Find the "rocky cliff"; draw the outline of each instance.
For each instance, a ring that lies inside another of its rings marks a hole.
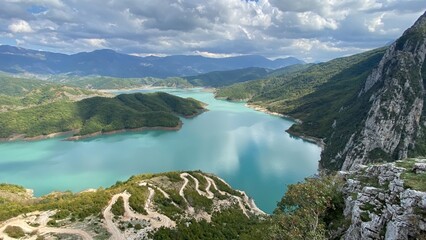
[[[367,166],[359,165],[357,170],[349,172],[340,172],[340,175],[346,180],[343,189],[343,194],[345,201],[345,208],[344,213],[345,217],[350,223],[343,236],[344,239],[426,239],[426,160],[417,160],[411,159],[387,164]]]
[[[422,139],[423,129],[426,125],[423,112],[425,92],[424,81],[426,77],[426,65],[425,61],[426,51],[426,12],[412,27],[405,31],[401,38],[400,38],[390,46],[378,65],[367,78],[358,96],[359,99],[369,97],[369,109],[366,118],[362,120],[361,127],[358,131],[352,134],[344,149],[337,154],[335,161],[343,161],[342,170],[354,169],[359,164],[364,164],[368,162],[399,159],[406,158],[412,152],[418,151],[422,146],[416,146],[416,140]]]

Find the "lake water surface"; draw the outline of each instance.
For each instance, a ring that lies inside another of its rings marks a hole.
[[[37,197],[55,190],[80,191],[89,188],[107,187],[119,180],[125,180],[134,174],[160,172],[179,170],[200,170],[216,174],[224,179],[235,188],[243,190],[253,197],[260,208],[271,213],[284,193],[288,184],[295,183],[316,173],[321,150],[318,146],[290,136],[284,131],[291,126],[292,122],[279,117],[255,111],[244,106],[244,103],[236,103],[213,99],[213,94],[199,89],[165,89],[161,90],[183,97],[192,97],[208,104],[208,111],[192,119],[183,119],[184,126],[178,131],[154,131],[136,132],[102,136],[79,141],[62,141],[63,137],[33,142],[0,143],[0,182],[13,183],[34,189]],[[143,90],[143,92],[155,90]]]

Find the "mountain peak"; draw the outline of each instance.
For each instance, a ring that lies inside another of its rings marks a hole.
[[[406,158],[413,154],[423,153],[424,149],[417,147],[416,142],[423,141],[423,134],[419,134],[425,131],[426,117],[423,112],[423,108],[425,97],[425,90],[423,81],[426,77],[426,12],[416,22],[411,28],[407,29],[401,37],[389,47],[378,65],[367,78],[363,89],[359,95],[359,99],[368,97],[370,106],[367,116],[364,120],[361,129],[352,136],[345,148],[336,158],[344,157],[343,169],[354,169],[357,165],[377,161],[378,157],[392,160]]]
[[[426,10],[425,12],[422,16],[420,16],[413,26],[426,25]]]
[[[66,73],[78,75],[98,75],[116,77],[155,77],[159,78],[196,75],[216,71],[223,71],[254,67],[275,69],[299,63],[291,59],[275,60],[273,61],[258,55],[252,55],[224,58],[209,58],[198,55],[175,55],[164,57],[139,57],[117,52],[111,49],[101,49],[90,52],[83,52],[71,55],[59,54],[55,54],[48,52],[43,52],[9,46],[0,46],[0,71],[11,72],[25,72],[41,74],[62,73]]]
[[[99,50],[95,50],[89,53],[102,53],[106,54],[104,53],[111,54],[121,54],[111,49],[97,49]]]

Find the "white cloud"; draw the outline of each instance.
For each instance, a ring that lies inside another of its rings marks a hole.
[[[384,24],[382,20],[385,14],[384,12],[377,17],[367,21],[366,24],[365,24],[370,32],[376,32],[376,31],[384,26]]]
[[[331,18],[326,18],[322,17],[319,15],[312,12],[304,12],[300,13],[297,13],[297,17],[298,17],[301,24],[304,27],[308,30],[317,30],[315,31],[322,30],[326,28],[327,28],[335,30],[338,28],[338,24],[336,20]]]
[[[29,23],[24,20],[16,20],[10,24],[8,28],[11,32],[16,33],[29,33],[33,32],[33,30],[29,24]]]
[[[107,43],[108,42],[104,39],[94,38],[90,38],[92,39],[83,39],[83,43],[84,42],[90,46],[92,47],[99,48],[105,48]]]
[[[381,46],[390,41],[394,40],[420,16],[426,8],[424,0],[263,0],[254,1],[234,0],[213,0],[209,1],[187,0],[168,0],[146,1],[127,0],[115,1],[94,0],[89,1],[33,0],[5,0],[0,10],[0,44],[23,39],[23,35],[15,33],[25,33],[25,42],[21,45],[43,47],[59,52],[74,53],[78,51],[87,51],[108,47],[126,53],[165,55],[176,54],[191,54],[198,53],[213,56],[226,56],[246,54],[258,54],[273,58],[281,56],[294,56],[304,59],[325,60]],[[26,10],[35,5],[47,8],[42,13],[34,14]]]
[[[205,57],[214,58],[223,58],[230,57],[241,56],[241,54],[229,53],[213,53],[205,51],[195,51],[194,54],[196,55],[200,55]]]
[[[293,41],[293,47],[297,48],[301,51],[306,53],[312,51],[313,49],[320,50],[324,50],[330,52],[343,52],[346,50],[343,48],[336,47],[336,44],[335,44],[328,42],[322,42],[316,39],[298,39]]]

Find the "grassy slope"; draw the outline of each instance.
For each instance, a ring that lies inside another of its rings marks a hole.
[[[152,235],[152,239],[305,239],[313,234],[325,238],[325,225],[327,216],[335,217],[327,215],[328,210],[337,206],[342,200],[333,177],[323,177],[290,186],[287,194],[278,204],[278,208],[272,216],[263,216],[259,218],[254,216],[248,217],[235,205],[217,212],[213,213],[211,223],[204,220],[197,221],[192,218],[185,218],[182,209],[186,209],[185,205],[175,209],[170,208],[171,204],[168,208],[164,208],[164,204],[168,201],[157,191],[158,198],[154,197],[154,202],[160,212],[170,217],[177,213],[173,219],[177,222],[177,227],[172,229],[162,228]],[[148,195],[145,187],[140,187],[139,182],[145,181],[161,187],[169,194],[175,203],[181,198],[178,193],[183,183],[179,176],[180,172],[169,172],[167,173],[136,175],[124,182],[118,182],[114,185],[105,189],[101,188],[94,192],[87,192],[74,194],[70,192],[58,192],[37,198],[32,198],[22,192],[23,187],[8,185],[0,189],[0,222],[24,213],[57,209],[58,211],[49,222],[53,226],[57,226],[65,219],[73,219],[70,221],[82,221],[91,215],[96,219],[102,219],[101,213],[113,195],[125,191],[135,194],[138,201],[144,201]],[[123,215],[123,206],[121,201],[114,205],[113,213],[117,215]],[[193,206],[196,210],[207,207],[211,204],[208,200]],[[316,220],[319,225],[317,232],[313,230],[310,224]],[[189,184],[186,188],[193,191],[194,184]],[[202,173],[199,172],[188,172],[193,175]],[[216,200],[222,199],[215,193]],[[139,207],[131,205],[135,211]],[[288,208],[292,211],[281,211]],[[224,199],[232,199],[232,197],[224,197]]]
[[[33,136],[44,135],[57,132],[63,132],[75,129],[81,129],[79,134],[83,135],[100,131],[104,132],[123,129],[128,129],[144,127],[176,127],[180,122],[179,118],[175,115],[191,116],[199,112],[202,108],[201,102],[191,99],[185,99],[164,93],[142,94],[138,93],[136,94],[123,94],[113,98],[96,97],[82,100],[78,102],[73,102],[61,101],[22,110],[5,112],[0,114],[0,137],[8,137],[14,134],[25,134],[29,137]]]
[[[17,109],[27,108],[32,106],[50,103],[58,101],[73,101],[82,99],[91,96],[98,95],[101,93],[82,89],[56,84],[41,80],[13,77],[6,74],[0,74],[0,111],[7,111]]]
[[[219,90],[216,96],[231,99],[249,99],[250,103],[263,106],[272,111],[283,113],[302,120],[304,124],[292,126],[289,131],[299,135],[307,135],[325,139],[326,147],[323,154],[321,163],[323,167],[334,169],[340,168],[340,164],[329,161],[343,146],[353,132],[357,131],[362,119],[368,109],[369,104],[368,99],[369,93],[361,98],[356,97],[367,76],[383,56],[385,49],[381,48],[352,56],[333,60],[325,63],[316,64],[304,69],[287,74],[247,83],[233,85]],[[336,128],[331,127],[336,119]]]
[[[95,76],[83,77],[60,75],[50,77],[48,81],[55,82],[59,82],[71,86],[89,89],[116,89],[135,88],[148,86],[163,87],[173,87],[184,88],[197,86],[212,87],[219,87],[228,86],[235,83],[245,82],[272,76],[287,74],[305,68],[310,65],[294,65],[272,71],[264,68],[256,68],[256,67],[224,71],[216,71],[198,75],[179,78],[181,77],[173,77],[162,79],[149,77],[143,78],[120,78],[100,76]]]
[[[80,77],[59,75],[57,76],[52,76],[49,80],[53,82],[60,82],[71,86],[84,88],[89,89],[126,89],[142,87],[147,86],[170,87],[178,87],[183,88],[193,86],[186,80],[178,77],[172,78],[161,79],[149,77],[143,78],[121,78],[98,76]]]
[[[16,78],[4,73],[0,73],[0,95],[14,96],[17,97],[22,96],[31,91],[32,90],[48,85],[49,84],[45,82],[40,80],[36,80],[21,78]]]
[[[142,181],[153,183],[160,186],[172,196],[176,196],[180,197],[178,192],[184,181],[179,176],[180,172],[169,172],[167,173],[136,175],[124,182],[118,182],[114,185],[105,189],[101,188],[94,192],[86,192],[74,194],[70,192],[58,192],[37,198],[32,198],[16,193],[16,189],[21,192],[22,187],[13,185],[4,185],[0,190],[0,222],[16,216],[23,213],[33,212],[38,210],[43,211],[55,209],[59,210],[50,222],[54,226],[63,219],[70,218],[74,221],[81,221],[90,216],[97,218],[102,218],[101,212],[107,206],[109,201],[114,194],[121,193],[125,190],[133,194],[137,194],[137,200],[144,201],[148,196],[147,189],[138,185]],[[260,239],[259,236],[262,236],[261,227],[267,227],[257,218],[253,217],[247,218],[237,206],[232,207],[214,214],[212,223],[208,223],[204,220],[198,221],[179,216],[175,220],[178,225],[176,229],[161,229],[154,235],[154,239],[236,239],[243,234],[247,237],[243,239]],[[162,208],[163,204],[169,200],[163,198],[163,195],[157,192],[158,198],[154,198],[154,204],[160,208],[158,210],[169,216],[177,211],[169,209]],[[123,209],[122,200],[114,205],[112,211],[117,215],[123,215]],[[257,231],[258,237],[253,236],[252,231]],[[137,209],[130,200],[131,207],[135,210]],[[179,208],[179,215],[182,215],[183,211]],[[196,209],[203,208],[202,205],[196,207]],[[188,228],[186,222],[191,222]],[[193,175],[194,172],[187,172]],[[187,186],[192,189],[193,186]],[[185,209],[186,205],[181,208]]]
[[[267,76],[269,71],[263,68],[258,68],[252,67],[254,68],[248,68],[226,71],[216,71],[208,73],[195,76],[185,77],[192,85],[197,86],[219,87],[226,86],[236,83],[240,82],[244,82],[257,79],[263,78]]]

